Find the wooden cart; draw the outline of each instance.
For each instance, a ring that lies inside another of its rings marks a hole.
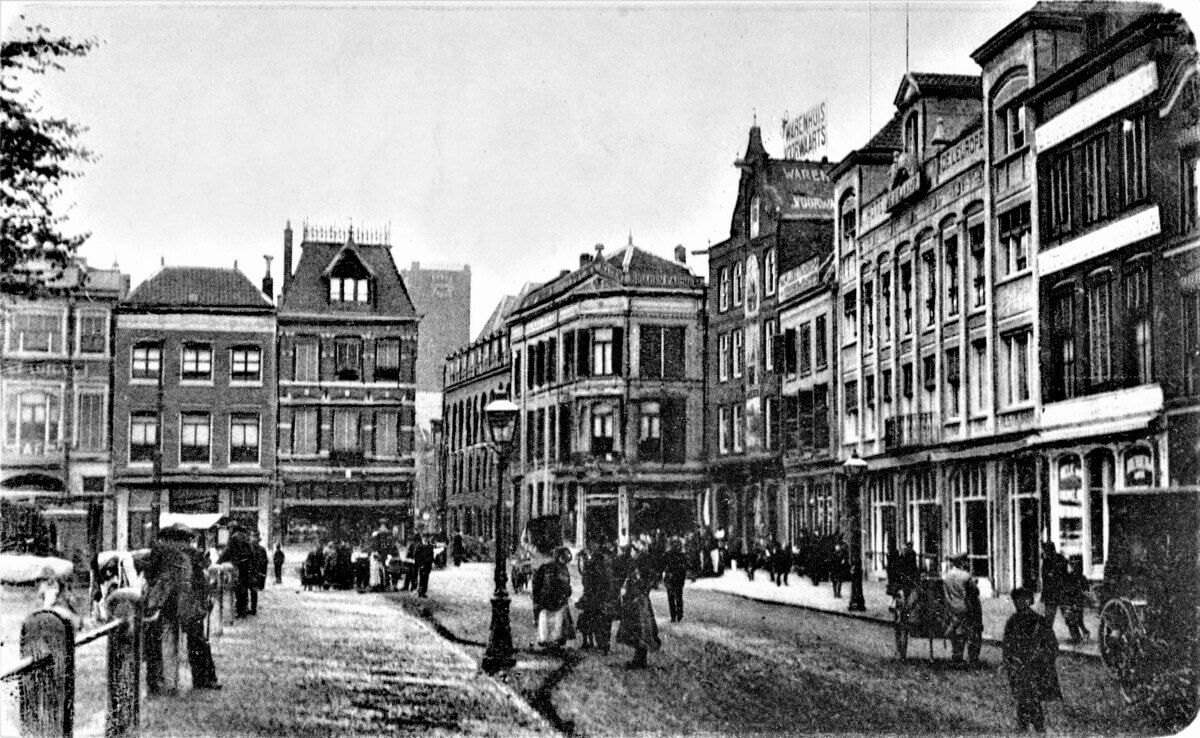
[[[945,587],[940,576],[921,576],[919,585],[906,596],[900,593],[896,593],[892,608],[894,619],[895,639],[897,654],[902,660],[907,658],[908,644],[910,638],[928,638],[930,659],[933,660],[933,641],[940,638],[944,639],[950,620],[950,613],[946,598]]]

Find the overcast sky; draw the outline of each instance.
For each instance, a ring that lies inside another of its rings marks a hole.
[[[667,257],[676,243],[695,250],[727,237],[738,177],[733,161],[743,150],[756,112],[771,155],[782,156],[780,118],[827,100],[831,160],[862,144],[893,113],[892,100],[905,69],[905,16],[909,16],[909,66],[914,71],[979,73],[968,54],[1033,2],[909,3],[782,4],[417,6],[30,4],[21,8],[29,23],[42,23],[56,33],[100,38],[102,46],[41,82],[45,107],[89,126],[85,141],[102,157],[64,190],[73,228],[93,234],[81,252],[93,265],[108,266],[116,259],[137,285],[164,260],[171,265],[239,266],[257,283],[265,270],[261,254],[274,254],[277,284],[285,221],[390,226],[396,263],[470,263],[473,279],[473,335],[501,296],[577,265],[578,253],[600,243],[617,249],[632,235],[636,244]],[[16,4],[0,5],[7,37],[16,22]],[[706,273],[703,257],[688,256],[699,273]]]

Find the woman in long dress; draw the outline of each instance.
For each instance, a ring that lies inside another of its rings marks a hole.
[[[537,627],[537,646],[544,648],[560,648],[569,638],[574,625],[568,622],[570,618],[569,607],[572,592],[569,565],[572,558],[570,550],[564,547],[555,550],[553,559],[539,567],[534,576],[532,586],[532,598]]]
[[[626,575],[621,606],[621,621],[616,638],[617,642],[633,648],[635,653],[634,658],[627,664],[631,668],[646,668],[648,653],[658,651],[661,647],[657,625],[649,596],[649,591],[653,583],[653,578],[647,570],[644,550],[636,544],[631,550],[631,561]]]

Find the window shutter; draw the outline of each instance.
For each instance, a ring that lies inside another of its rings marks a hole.
[[[565,333],[563,339],[563,369],[562,376],[563,380],[570,380],[574,378],[576,357],[575,352],[575,330],[570,330]]]
[[[814,418],[813,422],[814,436],[814,452],[829,451],[830,436],[828,403],[828,392],[825,384],[814,386],[813,395],[813,404]]]
[[[566,459],[571,453],[572,426],[571,421],[571,406],[568,404],[559,405],[558,416],[559,431],[558,435],[559,451],[560,458]]]
[[[583,377],[591,376],[590,360],[591,356],[591,334],[590,329],[580,329],[577,333],[577,368],[578,376]]]
[[[802,390],[798,395],[798,443],[801,450],[812,450],[814,434],[813,421],[813,392],[809,390]]]
[[[797,371],[797,349],[796,330],[793,328],[787,328],[784,334],[784,353],[783,351],[785,373],[794,375]]]
[[[619,327],[612,330],[612,340],[613,344],[612,357],[612,368],[614,376],[627,376],[624,364],[624,329]]]
[[[662,376],[662,330],[659,326],[641,325],[639,329],[639,376],[645,378],[658,378]]]
[[[686,459],[686,397],[667,397],[662,400],[661,409],[661,431],[663,447],[663,460],[668,463],[683,463]]]
[[[681,326],[664,328],[663,353],[663,376],[667,379],[683,379],[686,374],[685,341],[685,328]]]
[[[558,355],[557,357],[557,338],[551,337],[548,341],[547,346],[546,369],[546,381],[553,384],[556,380]]]

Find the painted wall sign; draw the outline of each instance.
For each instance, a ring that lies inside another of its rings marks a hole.
[[[782,124],[782,130],[785,141],[784,159],[800,159],[812,152],[826,145],[826,102],[823,101],[795,117],[790,118],[785,114]]]
[[[905,179],[889,191],[886,200],[886,210],[895,210],[923,192],[925,182],[923,172],[919,169]]]
[[[970,134],[941,153],[938,158],[938,171],[936,184],[940,184],[945,181],[963,171],[972,164],[982,160],[984,148],[984,131],[980,129]]]
[[[778,289],[779,301],[782,302],[806,290],[811,288],[817,284],[820,261],[820,257],[815,257],[806,261],[799,266],[780,275]]]
[[[1035,132],[1036,147],[1039,152],[1044,152],[1067,139],[1148,96],[1158,88],[1157,68],[1156,63],[1152,61],[1132,71],[1081,100],[1037,128]]]

